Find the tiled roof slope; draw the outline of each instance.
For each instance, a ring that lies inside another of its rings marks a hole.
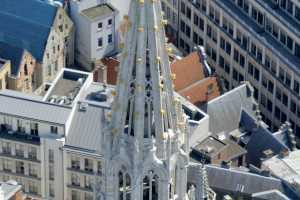
[[[197,52],[193,52],[195,53],[192,53],[186,57],[185,57],[180,60],[178,60],[171,64],[171,67],[172,73],[176,74],[176,79],[173,81],[175,86],[175,90],[178,91],[183,89],[191,85],[196,82],[205,78],[205,76],[201,62]]]
[[[217,80],[217,78],[215,77],[206,76],[204,69],[205,69],[203,62],[200,56],[200,52],[196,51],[183,58],[179,60],[174,61],[171,65],[171,69],[172,73],[176,75],[176,79],[173,82],[175,87],[175,91],[187,99],[192,103],[198,106],[209,101],[210,100],[215,98],[219,96],[220,92]]]
[[[24,1],[16,0],[0,0],[0,22],[1,26],[0,33],[0,41],[8,44],[11,46],[15,46],[22,49],[25,49],[29,52],[40,62],[42,61],[49,33],[55,17],[57,9],[57,7],[37,0],[28,0]]]

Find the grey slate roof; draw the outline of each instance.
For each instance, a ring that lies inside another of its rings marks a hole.
[[[104,109],[100,107],[91,105],[87,107],[86,111],[79,111],[79,105],[77,105],[71,124],[68,134],[66,138],[66,145],[69,146],[82,149],[89,151],[95,152],[99,152],[101,146],[102,138],[104,134],[103,128],[104,126],[104,115],[103,113]]]
[[[269,190],[271,191],[266,191],[253,194],[252,196],[254,200],[290,200],[290,198],[289,198],[285,195],[279,191],[277,190]]]
[[[0,113],[10,115],[42,121],[59,124],[64,125],[67,121],[70,115],[71,109],[67,107],[61,106],[34,100],[33,99],[24,97],[24,98],[8,95],[0,94]]]
[[[210,165],[207,165],[206,167],[208,178],[209,185],[216,193],[219,190],[227,192],[232,192],[234,193],[239,191],[246,195],[251,195],[260,192],[270,190],[274,190],[274,189],[279,191],[284,192],[284,186],[280,180],[275,178],[261,176],[256,174],[229,169],[226,169]]]
[[[255,101],[252,95],[252,89],[250,85],[246,83],[228,92],[223,95],[212,100],[208,102],[207,109],[207,113],[210,117],[210,122],[209,129],[213,134],[217,134],[221,132],[230,132],[238,128],[241,115],[243,109],[250,113],[254,114],[253,111],[253,105]]]
[[[272,150],[274,154],[278,154],[283,150],[289,150],[287,146],[278,140],[269,130],[265,128],[260,127],[257,129],[253,130],[250,139],[245,148],[246,148],[248,153],[246,157],[247,162],[256,166],[260,166],[260,158],[263,158],[264,156],[263,152],[266,150],[270,149]]]
[[[0,22],[1,26],[0,33],[0,42],[4,42],[11,46],[15,46],[21,49],[25,49],[29,52],[40,62],[42,61],[49,33],[55,17],[57,9],[57,7],[37,0],[28,0],[24,1],[16,0],[0,0]]]
[[[15,46],[12,46],[6,43],[2,42],[0,42],[0,58],[3,58],[11,61],[11,74],[15,76],[17,76],[17,75],[19,71],[20,63],[22,59],[24,51],[24,49],[19,48]]]

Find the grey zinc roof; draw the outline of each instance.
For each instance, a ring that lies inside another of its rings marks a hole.
[[[67,122],[71,109],[63,106],[60,106],[31,99],[31,98],[13,96],[11,95],[0,94],[0,113],[3,114],[16,116],[24,118],[32,119],[42,121],[54,123],[63,125]]]
[[[209,186],[217,192],[217,190],[225,191],[230,192],[241,192],[246,195],[251,195],[260,192],[274,189],[279,191],[284,192],[284,187],[282,183],[279,179],[268,177],[261,176],[259,175],[246,172],[229,169],[226,169],[219,167],[209,165],[206,167],[208,178]]]
[[[18,91],[6,89],[2,90],[0,90],[0,96],[1,94],[4,95],[10,96],[12,97],[23,98],[31,100],[40,101],[42,101],[43,97],[41,96],[39,96],[32,94],[25,93]]]
[[[103,133],[104,121],[104,109],[100,107],[91,105],[87,105],[86,111],[79,111],[79,105],[77,105],[76,110],[73,117],[69,131],[66,138],[66,145],[69,146],[99,153],[104,132]]]
[[[240,120],[242,109],[243,109],[250,113],[254,114],[252,110],[255,102],[252,95],[252,89],[250,85],[246,83],[228,92],[223,95],[212,100],[208,102],[207,109],[207,113],[210,117],[210,124],[209,126],[210,130],[213,134],[217,134],[221,132],[230,132],[238,128]]]

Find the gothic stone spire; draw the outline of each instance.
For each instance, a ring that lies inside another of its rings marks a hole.
[[[132,0],[129,18],[128,29],[125,38],[124,48],[118,78],[117,89],[117,93],[113,107],[113,113],[111,126],[114,139],[114,146],[117,147],[121,139],[125,137],[131,136],[140,147],[145,145],[141,143],[155,139],[156,143],[160,143],[171,135],[176,138],[177,129],[176,102],[174,99],[172,79],[175,77],[171,74],[166,44],[164,29],[165,22],[159,0]],[[172,130],[172,135],[169,131]]]

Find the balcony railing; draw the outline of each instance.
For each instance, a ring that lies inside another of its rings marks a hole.
[[[3,148],[2,151],[2,153],[7,155],[11,155],[11,148]]]
[[[40,138],[37,136],[35,136],[19,132],[15,131],[13,131],[5,129],[1,129],[0,132],[0,138],[6,139],[9,140],[18,141],[22,142],[36,145],[40,145]]]
[[[23,158],[24,156],[24,151],[22,150],[17,150],[17,148],[15,152],[17,157],[19,157]]]

